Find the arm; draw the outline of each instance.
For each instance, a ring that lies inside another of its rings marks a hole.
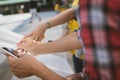
[[[82,80],[80,76],[81,75],[75,75],[77,74],[73,75],[70,75],[68,79],[68,76],[67,79],[63,78],[65,77],[60,76],[48,68],[42,63],[36,59],[32,56],[27,54],[19,53],[19,58],[16,58],[8,56],[10,70],[14,73],[17,77],[22,78],[28,77],[33,75],[37,76],[43,80],[78,80]]]
[[[48,19],[49,20],[52,27],[56,26],[57,25],[62,24],[69,21],[70,20],[74,18],[75,18],[74,10],[71,8],[69,9],[68,9],[64,11],[52,18]]]
[[[62,12],[54,17],[50,18],[45,21],[40,22],[39,24],[31,33],[24,37],[25,38],[30,37],[35,40],[41,40],[43,37],[46,30],[50,27],[54,27],[58,25],[62,24],[74,18],[75,17],[74,12],[75,11],[71,8],[67,10],[66,10],[63,12]],[[47,24],[48,23],[50,24]]]
[[[80,43],[77,37],[76,33],[72,33],[62,38],[55,41],[49,43],[39,44],[35,47],[40,47],[35,49],[37,49],[36,52],[37,50],[39,54],[39,52],[42,53],[48,53],[61,52],[75,49],[80,49],[81,47]]]
[[[35,74],[35,75],[43,79],[44,80],[66,80],[66,79],[53,72],[53,71],[46,67],[47,66],[40,67],[41,64],[39,62],[36,66],[35,65],[33,69]]]
[[[30,76],[35,75],[44,80],[66,80],[66,79],[53,72],[53,71],[48,68],[42,63],[36,59],[32,56],[27,54],[19,53],[20,58],[19,56],[19,58],[14,58],[9,56],[8,58],[11,71],[18,77],[21,78],[29,77]]]
[[[81,47],[81,45],[77,37],[76,32],[72,33],[66,36],[61,38],[61,39],[56,40],[52,42],[45,43],[35,42],[35,44],[31,38],[24,39],[21,43],[18,44],[18,48],[20,48],[30,52],[34,54],[38,54],[49,53],[60,52],[76,49],[80,49]],[[24,45],[23,43],[24,41]]]

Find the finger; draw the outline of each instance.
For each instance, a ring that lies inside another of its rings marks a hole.
[[[65,79],[70,80],[72,79],[69,77]]]
[[[16,50],[18,54],[20,53],[24,53],[28,52],[23,49],[18,49]]]
[[[42,39],[46,37],[44,36],[43,34]]]
[[[35,43],[33,44],[39,43],[37,41],[33,40],[32,43]]]
[[[24,40],[26,39],[23,40],[19,43],[17,45],[18,48],[23,48],[25,46],[25,42],[26,44],[28,40]]]
[[[21,40],[21,41],[16,44],[21,44],[22,43],[24,39]]]
[[[35,40],[36,36],[34,35],[30,36],[31,38],[31,39]]]
[[[16,44],[19,45],[26,42],[25,38],[24,40],[23,38],[21,41]]]
[[[43,36],[38,36],[40,37],[35,37],[35,39],[33,40],[40,41],[45,37]]]
[[[10,67],[14,67],[19,64],[19,62],[18,58],[8,57],[8,62],[10,66]]]
[[[22,40],[17,43],[19,43],[23,42],[23,40],[33,35],[31,34],[33,33],[29,34],[25,36],[21,39]]]
[[[19,53],[21,53],[23,50],[24,49],[18,48],[16,51]]]
[[[40,37],[39,36],[38,41],[41,41],[43,37],[44,36]]]
[[[36,41],[39,41],[39,38],[37,37],[36,36],[34,40]]]
[[[18,53],[18,55],[20,58],[23,57],[26,52],[25,51],[21,53]]]
[[[15,51],[17,52],[16,53],[19,58],[20,58],[19,54],[22,54],[27,52],[23,49],[19,49]]]
[[[17,50],[13,50],[15,51],[13,52],[15,56],[17,56],[19,59],[18,52]]]

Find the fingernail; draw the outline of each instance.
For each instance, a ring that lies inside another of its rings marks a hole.
[[[23,53],[18,53],[18,56],[25,54],[22,52]]]

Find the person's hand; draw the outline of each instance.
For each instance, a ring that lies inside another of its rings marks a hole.
[[[65,78],[68,80],[83,80],[83,79],[79,73],[75,73],[75,74],[70,75]]]
[[[36,74],[35,71],[35,67],[36,69],[35,65],[36,67],[38,63],[41,64],[39,67],[44,65],[43,64],[39,62],[32,56],[27,54],[19,53],[20,58],[19,56],[19,58],[14,58],[10,56],[8,56],[8,58],[10,69],[17,77],[22,78],[28,77]]]
[[[24,39],[30,37],[34,40],[39,41],[43,39],[44,38],[44,34],[47,28],[48,28],[44,22],[41,22],[34,30],[23,38]]]
[[[34,40],[29,37],[22,40],[22,41],[17,44],[18,51],[20,48],[20,50],[23,49],[25,51],[31,52],[33,55],[37,55],[39,52],[38,50],[37,52],[38,44],[43,44],[41,42],[37,41]]]

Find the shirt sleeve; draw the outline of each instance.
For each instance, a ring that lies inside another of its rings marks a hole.
[[[72,7],[74,11],[74,13],[76,17],[78,23],[79,29],[80,27],[80,21],[79,8],[81,7],[78,6],[74,6],[76,7]]]
[[[77,15],[78,13],[79,6],[72,7],[73,11],[74,9],[74,14]]]

